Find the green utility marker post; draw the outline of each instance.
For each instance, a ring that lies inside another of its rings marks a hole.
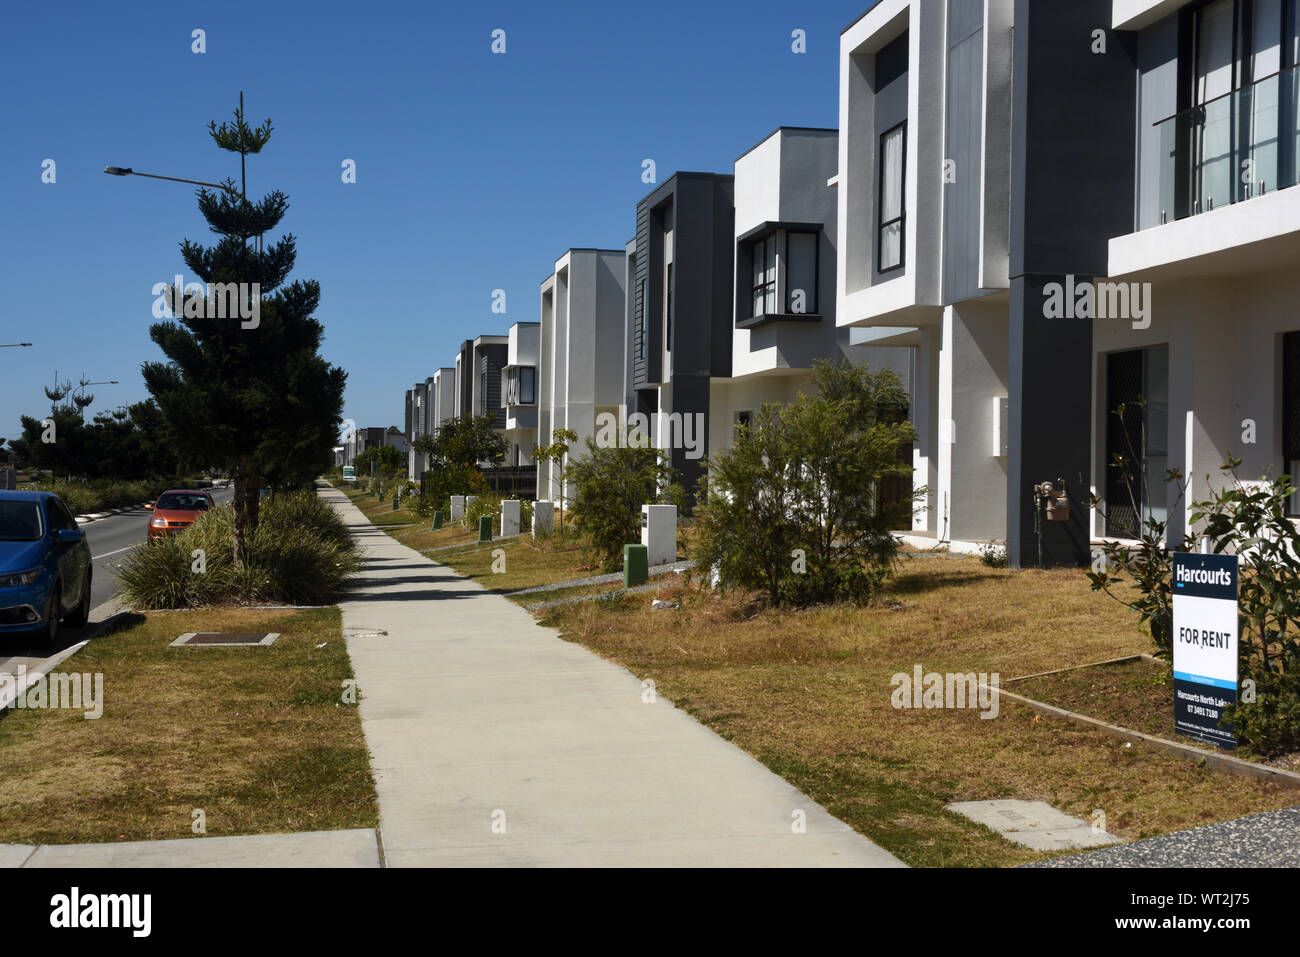
[[[443,512],[440,510],[435,510],[433,518],[432,529],[433,531],[440,530],[443,526]]]
[[[489,515],[482,515],[479,520],[478,544],[485,544],[492,542],[492,517]]]
[[[624,572],[623,579],[624,587],[631,587],[644,584],[648,581],[648,546],[640,544],[626,544],[624,550]]]
[[[400,496],[394,496],[392,504],[392,510],[395,511],[399,509],[400,500]]]

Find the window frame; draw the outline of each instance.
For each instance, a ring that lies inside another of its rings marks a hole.
[[[906,178],[908,147],[908,122],[905,120],[882,132],[879,139],[877,159],[878,173],[876,248],[876,262],[877,272],[883,274],[903,269],[906,265]],[[898,188],[899,198],[899,215],[887,221],[883,219],[884,202],[886,185],[884,156],[886,139],[899,132],[901,139]],[[883,265],[884,237],[885,229],[898,224],[899,232],[899,247],[898,262],[889,266]]]

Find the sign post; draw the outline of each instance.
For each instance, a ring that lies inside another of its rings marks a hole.
[[[1176,732],[1232,750],[1237,744],[1233,727],[1219,724],[1224,708],[1236,704],[1238,684],[1238,614],[1239,556],[1175,553],[1173,568],[1173,660]]]

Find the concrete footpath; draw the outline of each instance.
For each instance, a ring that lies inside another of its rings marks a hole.
[[[323,868],[380,866],[380,850],[376,832],[372,829],[361,829],[260,835],[199,837],[186,839],[94,844],[50,845],[39,846],[0,844],[0,867],[46,868],[229,867],[300,867]]]
[[[390,866],[903,866],[901,862],[832,816],[775,774],[662,698],[644,704],[641,683],[634,675],[541,626],[522,608],[393,540],[373,525],[341,492],[322,490],[364,545],[364,571],[342,607],[344,631],[361,695],[360,712],[376,778],[385,862]]]

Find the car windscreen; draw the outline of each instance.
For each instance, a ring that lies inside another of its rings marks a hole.
[[[197,511],[208,511],[209,503],[207,497],[203,495],[195,495],[175,493],[168,493],[159,497],[155,505],[155,509],[166,510]]]
[[[38,504],[34,502],[8,501],[0,501],[0,541],[39,541],[44,533]]]

